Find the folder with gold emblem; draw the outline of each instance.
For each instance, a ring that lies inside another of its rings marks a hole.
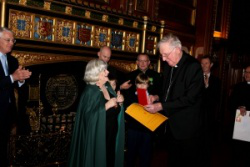
[[[152,131],[156,131],[154,130],[162,124],[162,123],[168,119],[167,117],[159,113],[152,114],[146,111],[142,105],[135,103],[134,103],[130,105],[125,112],[139,122],[146,127]]]

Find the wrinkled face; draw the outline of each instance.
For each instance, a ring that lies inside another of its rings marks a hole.
[[[139,55],[137,61],[136,62],[139,69],[144,72],[147,70],[150,64],[150,59],[149,61],[148,56],[144,55]]]
[[[148,88],[148,84],[144,83],[139,83],[141,84],[136,84],[136,87],[140,89],[147,89]]]
[[[111,53],[110,49],[106,48],[103,48],[102,51],[98,52],[99,59],[103,60],[104,62],[108,63],[111,57]]]
[[[178,63],[181,58],[182,54],[180,51],[180,48],[174,47],[173,47],[168,43],[162,43],[159,48],[160,53],[163,61],[167,62],[169,65],[169,66],[173,67]]]
[[[114,80],[109,80],[109,82],[113,90],[117,89],[116,88],[116,81]]]
[[[204,58],[206,59],[202,59],[201,62],[202,69],[204,73],[210,73],[211,68],[213,65],[213,63],[211,63],[209,58]]]
[[[11,52],[14,45],[14,41],[15,41],[14,37],[12,33],[7,31],[3,31],[1,36],[0,37],[0,52],[4,53],[2,54],[6,54],[10,52]]]
[[[247,82],[250,82],[250,66],[248,67],[247,67],[244,73],[244,77]]]
[[[99,76],[98,79],[99,77],[99,82],[102,84],[104,84],[108,81],[108,77],[109,71],[107,70],[103,70],[105,71],[100,72]]]

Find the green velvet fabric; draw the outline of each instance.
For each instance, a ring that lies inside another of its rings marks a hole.
[[[84,90],[81,97],[76,115],[73,133],[72,135],[71,146],[69,156],[68,167],[106,167],[106,114],[105,105],[106,101],[103,95],[98,86],[94,85],[87,85]],[[123,106],[119,114],[118,119],[118,130],[116,144],[116,154],[115,167],[123,167],[124,151],[124,115]],[[110,94],[114,94],[115,93],[107,82],[106,86]]]

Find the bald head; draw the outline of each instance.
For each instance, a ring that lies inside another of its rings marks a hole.
[[[102,48],[101,46],[99,53],[98,51],[98,56],[100,60],[102,60],[107,63],[108,63],[111,57],[111,49],[109,47],[105,46],[103,46]]]

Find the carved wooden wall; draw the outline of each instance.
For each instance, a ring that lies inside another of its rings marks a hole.
[[[87,60],[86,57],[95,57],[99,47],[106,45],[111,47],[113,51],[113,56],[114,60],[127,60],[134,64],[134,61],[139,52],[145,52],[151,57],[153,64],[157,64],[156,44],[159,39],[163,29],[160,22],[150,21],[147,16],[141,17],[130,16],[116,10],[112,10],[108,7],[90,3],[86,3],[82,1],[69,1],[36,1],[26,0],[20,1],[14,0],[4,1],[2,3],[2,9],[1,24],[8,27],[14,32],[17,39],[14,54],[17,54],[22,51],[34,50],[32,54],[26,54],[26,58],[30,55],[34,55],[34,51],[39,55],[45,51],[42,48],[46,47],[46,54],[49,53],[55,54],[49,60],[53,61],[53,57],[57,54],[68,56],[79,56]],[[65,57],[60,57],[62,62]],[[121,61],[116,67],[120,67]],[[31,58],[31,60],[38,60],[35,58]],[[123,67],[129,63],[123,62],[126,64]],[[131,69],[123,69],[127,70]]]

